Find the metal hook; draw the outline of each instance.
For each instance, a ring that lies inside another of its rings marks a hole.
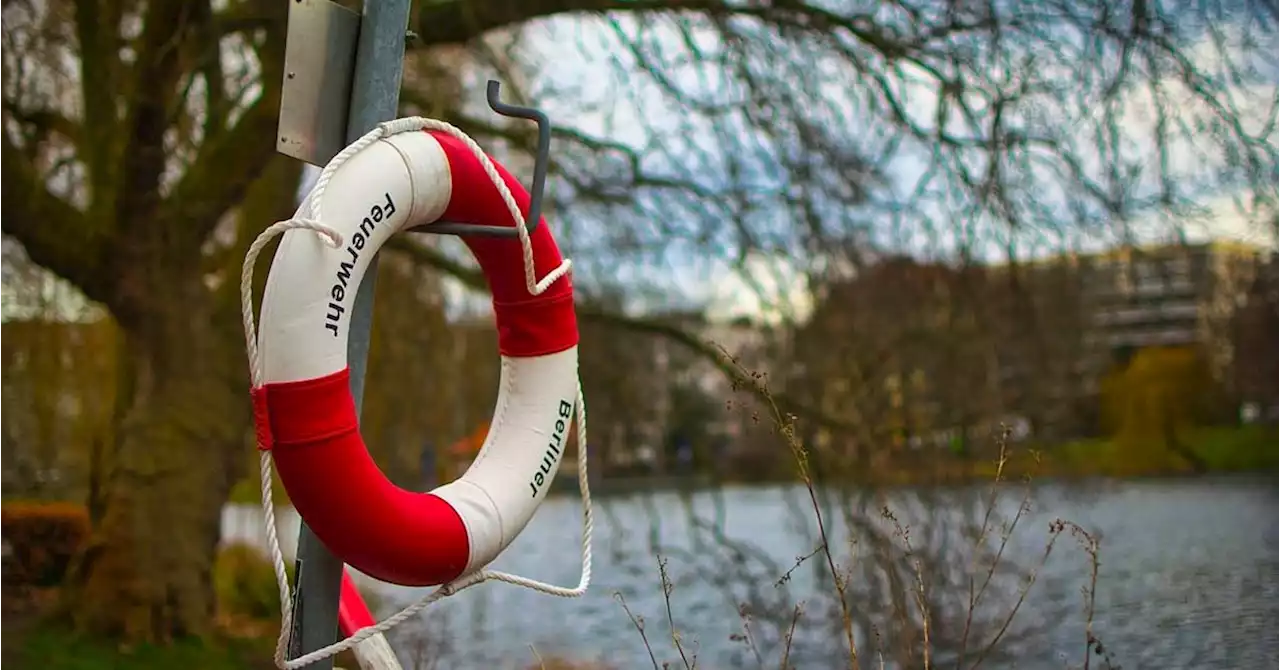
[[[546,114],[536,109],[506,104],[499,100],[500,82],[490,79],[487,84],[487,101],[491,109],[499,115],[536,121],[538,128],[538,141],[529,208],[525,218],[525,226],[529,234],[533,234],[540,222],[542,201],[549,160],[550,122]],[[417,232],[440,234],[510,238],[518,237],[518,231],[512,227],[445,222],[438,222],[418,228]]]

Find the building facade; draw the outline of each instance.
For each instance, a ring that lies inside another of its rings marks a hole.
[[[1090,320],[1098,345],[1112,351],[1121,352],[1148,346],[1175,345],[1202,345],[1209,349],[1218,369],[1225,369],[1233,355],[1231,339],[1226,336],[1229,322],[1244,302],[1248,290],[1265,266],[1269,257],[1258,250],[1239,246],[1202,244],[1191,246],[1168,246],[1119,252],[1091,259],[1090,271],[1084,274],[1084,288],[1091,307]]]
[[[799,328],[805,345],[796,372],[815,391],[811,401],[837,413],[861,413],[861,421],[886,423],[880,443],[906,432],[908,444],[951,444],[971,438],[986,441],[1003,424],[1016,434],[1050,442],[1098,434],[1102,428],[1099,390],[1105,377],[1124,367],[1137,351],[1150,347],[1192,347],[1204,358],[1229,402],[1254,404],[1251,414],[1266,416],[1275,406],[1275,364],[1275,253],[1236,244],[1195,244],[1123,249],[1097,255],[1067,254],[1015,264],[954,266],[893,258],[830,290],[815,312],[815,321]]]
[[[999,347],[1000,380],[1008,407],[1031,418],[1037,433],[1054,438],[1088,435],[1099,429],[1097,411],[1101,379],[1126,365],[1136,352],[1149,347],[1193,347],[1205,358],[1216,381],[1238,402],[1238,378],[1264,350],[1274,349],[1276,340],[1262,325],[1240,324],[1240,315],[1250,300],[1257,304],[1275,284],[1275,252],[1240,244],[1208,243],[1119,249],[1096,255],[1064,254],[1014,268],[993,268],[992,276],[1004,278],[992,285],[993,303],[1007,306],[998,317],[1005,324]],[[1251,344],[1249,353],[1240,351],[1242,337]],[[1016,292],[1000,286],[1017,282]],[[1010,283],[1008,276],[1016,271],[1019,281]]]

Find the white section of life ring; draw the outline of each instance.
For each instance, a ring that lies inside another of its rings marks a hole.
[[[292,230],[284,234],[272,262],[263,299],[259,341],[265,383],[296,381],[321,377],[346,369],[350,315],[355,296],[373,255],[393,235],[411,226],[433,221],[441,215],[451,198],[452,186],[448,160],[438,142],[426,132],[408,132],[380,140],[360,151],[335,171],[316,213],[319,218],[341,235],[342,247],[335,248],[309,230]]]
[[[269,271],[258,338],[265,384],[320,378],[346,369],[350,308],[372,257],[391,236],[406,229],[435,221],[447,207],[453,187],[447,158],[438,142],[426,132],[409,132],[382,139],[361,150],[336,170],[318,206],[317,217],[341,235],[342,245],[336,249],[310,230],[293,230],[284,234]],[[467,531],[471,549],[465,575],[493,561],[523,530],[550,489],[563,454],[578,397],[578,351],[576,346],[563,352],[530,358],[502,357],[499,393],[488,435],[479,454],[462,477],[431,491],[456,509]]]
[[[463,575],[484,566],[496,558],[526,526],[551,487],[567,443],[578,396],[578,347],[574,347],[558,353],[530,358],[502,357],[499,393],[489,433],[481,450],[463,477],[431,491],[451,505],[462,517],[470,542],[470,557]]]

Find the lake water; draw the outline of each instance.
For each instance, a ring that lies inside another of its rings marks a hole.
[[[391,637],[407,667],[504,668],[537,667],[537,656],[604,661],[617,668],[653,667],[648,650],[616,594],[641,618],[658,662],[683,667],[670,635],[655,553],[667,557],[675,622],[685,647],[703,668],[778,667],[792,605],[806,603],[789,654],[798,668],[840,668],[838,616],[823,610],[824,595],[832,591],[823,562],[811,558],[779,587],[779,577],[817,546],[806,491],[800,488],[734,488],[688,495],[666,493],[598,501],[594,578],[588,595],[569,601],[498,583],[483,584],[431,606],[415,627]],[[1031,510],[1021,519],[1004,552],[1005,563],[1025,570],[1040,561],[1052,519],[1071,520],[1098,537],[1101,547],[1093,629],[1116,665],[1129,670],[1277,668],[1278,499],[1276,479],[1227,477],[1177,480],[1115,481],[1036,485],[1031,491]],[[1056,668],[1081,667],[1086,644],[1082,588],[1089,584],[1090,560],[1079,544],[1064,536],[1058,541],[1004,637],[1003,656],[993,656],[981,667]],[[972,506],[981,490],[952,489],[943,491],[898,491],[862,504],[843,496],[826,508],[834,546],[848,547],[846,529],[866,520],[882,529],[889,524],[874,512],[887,505],[901,524],[909,525],[913,546],[953,571],[969,567],[959,530],[982,513]],[[578,582],[581,510],[575,497],[549,498],[527,529],[493,567],[564,585]],[[224,537],[261,543],[260,511],[251,507],[229,507],[224,514]],[[866,571],[853,573],[850,586],[858,615],[889,611],[866,587],[878,578]],[[1014,591],[1002,591],[978,608],[988,639],[1017,599]],[[362,580],[377,592],[382,616],[426,592]],[[965,618],[944,607],[948,592],[938,587],[933,640],[954,633]],[[1024,490],[1010,486],[999,493],[996,508],[1008,518],[1023,500]],[[287,554],[292,553],[298,518],[286,510],[280,514]],[[750,636],[764,662],[743,640],[742,603],[750,603]],[[831,518],[840,510],[867,509],[848,525]],[[859,639],[865,659],[875,641]],[[865,551],[866,537],[861,537],[851,551]],[[850,550],[840,549],[836,560],[846,561]],[[967,603],[965,590],[952,594]],[[1100,656],[1091,667],[1105,667]]]

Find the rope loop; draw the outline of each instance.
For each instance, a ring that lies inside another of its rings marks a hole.
[[[326,166],[292,218],[272,224],[256,238],[247,251],[242,270],[241,285],[242,316],[252,388],[256,390],[262,386],[264,377],[253,310],[252,289],[255,264],[262,251],[271,240],[291,230],[308,230],[317,233],[331,248],[341,248],[344,239],[338,231],[320,221],[320,203],[336,171],[362,150],[382,139],[401,133],[428,130],[443,132],[463,142],[481,163],[486,175],[498,190],[518,230],[527,289],[534,297],[544,292],[557,280],[571,271],[571,261],[567,259],[539,281],[536,276],[532,246],[525,219],[514,197],[492,162],[475,141],[453,125],[437,120],[420,117],[407,117],[380,124],[337,154]],[[265,532],[278,586],[282,612],[280,631],[273,660],[280,670],[295,670],[336,655],[401,624],[434,602],[486,581],[499,581],[560,597],[579,597],[586,592],[591,579],[593,515],[588,479],[586,441],[587,429],[585,399],[579,381],[574,416],[579,446],[577,479],[584,507],[581,578],[578,585],[569,589],[498,571],[477,570],[445,584],[378,624],[362,629],[345,639],[294,659],[287,657],[292,620],[293,597],[279,540],[272,494],[273,468],[270,451],[262,451],[260,459],[260,483]]]

